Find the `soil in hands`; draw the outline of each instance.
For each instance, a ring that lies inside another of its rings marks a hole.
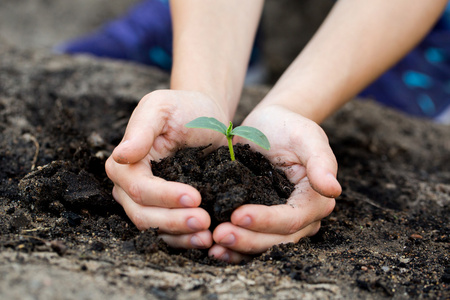
[[[154,175],[170,181],[175,181],[189,184],[200,191],[202,198],[201,207],[208,211],[211,217],[211,230],[221,223],[229,221],[233,211],[240,206],[248,204],[276,205],[285,203],[294,189],[294,185],[289,181],[281,170],[275,168],[261,153],[250,150],[250,146],[239,144],[235,146],[236,161],[231,161],[228,148],[223,146],[205,156],[204,150],[208,147],[188,148],[178,151],[174,156],[166,158],[158,162],[152,161],[152,170]]]
[[[201,250],[175,251],[160,241],[155,230],[139,232],[111,196],[112,183],[106,176],[104,166],[106,159],[121,140],[127,123],[140,95],[163,86],[167,79],[154,71],[116,63],[63,57],[11,50],[0,56],[0,262],[0,298],[10,299],[37,298],[33,287],[44,288],[57,298],[83,298],[88,292],[94,299],[113,299],[112,294],[129,299],[201,299],[266,299],[337,299],[449,299],[450,291],[450,143],[448,127],[405,117],[369,102],[351,102],[323,125],[339,164],[338,177],[343,189],[333,213],[322,221],[321,229],[315,236],[302,239],[297,243],[274,246],[244,265],[220,265]],[[236,165],[246,165],[241,149],[236,147],[237,162],[231,164],[227,148],[205,157],[202,151],[190,150],[192,154],[180,153],[172,157],[182,162],[172,166],[168,163],[164,172],[174,169],[183,183],[192,178],[200,190],[200,179],[219,177],[219,182],[245,181],[271,173],[262,171],[236,175]],[[242,102],[250,108],[262,98],[260,89]],[[202,193],[204,201],[213,190],[213,184],[204,183],[206,189]],[[222,176],[215,173],[230,166],[234,173]],[[256,155],[257,167],[264,167],[263,159]],[[221,163],[209,168],[209,158]],[[256,191],[269,186],[253,183]],[[8,297],[9,290],[21,296]],[[269,191],[260,198],[267,201]],[[138,291],[146,297],[134,296]],[[244,116],[246,109],[237,109]]]

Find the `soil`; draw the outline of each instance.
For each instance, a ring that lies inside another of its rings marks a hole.
[[[283,172],[277,169],[260,153],[251,151],[249,145],[236,144],[234,148],[236,160],[231,162],[228,146],[224,146],[205,155],[203,151],[207,148],[188,148],[179,150],[173,157],[169,157],[157,162],[152,162],[152,171],[154,175],[169,180],[188,184],[198,189],[202,197],[201,207],[208,211],[211,217],[211,231],[221,223],[230,221],[232,212],[240,206],[247,204],[276,205],[285,203],[294,189],[294,185],[287,179]]]
[[[127,63],[89,58],[53,55],[46,46],[21,45],[13,40],[26,41],[42,26],[64,17],[82,30],[88,30],[69,13],[75,7],[101,20],[105,18],[104,1],[92,1],[98,13],[89,9],[88,2],[36,0],[20,1],[5,0],[0,3],[0,20],[15,20],[0,25],[1,37],[16,33],[7,43],[0,43],[0,295],[3,299],[328,299],[409,299],[413,298],[450,299],[450,213],[450,127],[411,118],[367,100],[356,100],[349,103],[322,125],[339,162],[338,178],[344,188],[334,212],[324,220],[318,234],[294,244],[277,245],[245,264],[229,265],[208,259],[203,251],[170,249],[158,239],[155,230],[138,231],[111,196],[112,183],[106,177],[103,163],[120,140],[130,114],[141,97],[149,91],[168,87],[168,76],[154,69]],[[238,124],[268,90],[269,86],[246,87],[234,124]],[[60,26],[46,27],[48,42],[61,38],[67,23]]]

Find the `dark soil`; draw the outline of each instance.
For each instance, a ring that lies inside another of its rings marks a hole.
[[[105,160],[121,139],[128,119],[138,100],[147,92],[168,86],[168,76],[153,69],[117,62],[80,57],[55,56],[45,49],[24,49],[0,44],[0,299],[307,299],[450,299],[450,127],[410,118],[367,101],[352,101],[322,125],[340,164],[338,178],[344,188],[333,213],[324,220],[318,234],[297,243],[275,246],[243,265],[228,265],[208,259],[202,251],[184,251],[171,249],[158,240],[155,230],[138,232],[111,196],[112,185],[104,171]],[[5,1],[0,6],[1,16],[12,18],[10,11],[15,7],[39,9],[36,18],[48,22],[42,15],[51,10],[53,1]],[[238,124],[267,91],[268,87],[250,87],[245,90],[234,124]],[[76,1],[61,1],[56,7],[68,7]],[[29,20],[33,14],[23,14],[21,20]],[[1,25],[0,30],[21,30]]]
[[[236,160],[231,161],[228,147],[223,146],[207,155],[202,151],[206,148],[189,148],[178,151],[175,156],[166,158],[158,162],[152,162],[152,171],[154,175],[171,181],[186,183],[198,189],[202,197],[202,207],[211,214],[211,230],[221,223],[229,221],[232,213],[236,208],[245,204],[253,204],[270,205],[285,204],[290,195],[294,189],[294,185],[288,180],[282,171],[275,169],[272,165],[262,154],[251,151],[249,145],[234,145]]]

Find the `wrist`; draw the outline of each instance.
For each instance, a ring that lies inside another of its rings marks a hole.
[[[177,76],[173,72],[171,79],[170,88],[173,90],[178,90],[187,91],[195,93],[199,93],[207,97],[219,107],[230,120],[233,118],[235,110],[235,106],[237,106],[239,95],[233,95],[232,91],[228,91],[222,86],[208,82],[207,80],[197,80],[194,74],[188,78],[184,78]]]
[[[310,85],[297,85],[293,87],[289,84],[281,84],[277,83],[277,84],[258,105],[260,108],[274,105],[282,107],[313,121],[319,124],[341,107],[346,101],[341,101],[339,96],[332,93],[325,92],[323,89],[315,88]],[[336,96],[332,98],[330,95]]]
[[[171,83],[171,89],[197,91],[207,95],[217,103],[227,114],[231,120],[234,115],[241,93],[254,38],[262,8],[262,1],[217,0],[208,2],[207,6],[203,1],[177,1],[171,0],[171,9],[173,24],[173,63]]]

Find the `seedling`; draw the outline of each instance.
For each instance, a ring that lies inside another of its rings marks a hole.
[[[211,129],[219,132],[225,135],[228,141],[228,145],[230,153],[231,160],[234,161],[235,157],[233,148],[232,139],[235,135],[242,137],[254,143],[267,150],[271,149],[270,148],[270,144],[266,136],[259,130],[255,128],[247,126],[239,126],[234,129],[231,120],[228,127],[216,119],[211,117],[200,117],[184,125],[189,128],[198,128]]]

